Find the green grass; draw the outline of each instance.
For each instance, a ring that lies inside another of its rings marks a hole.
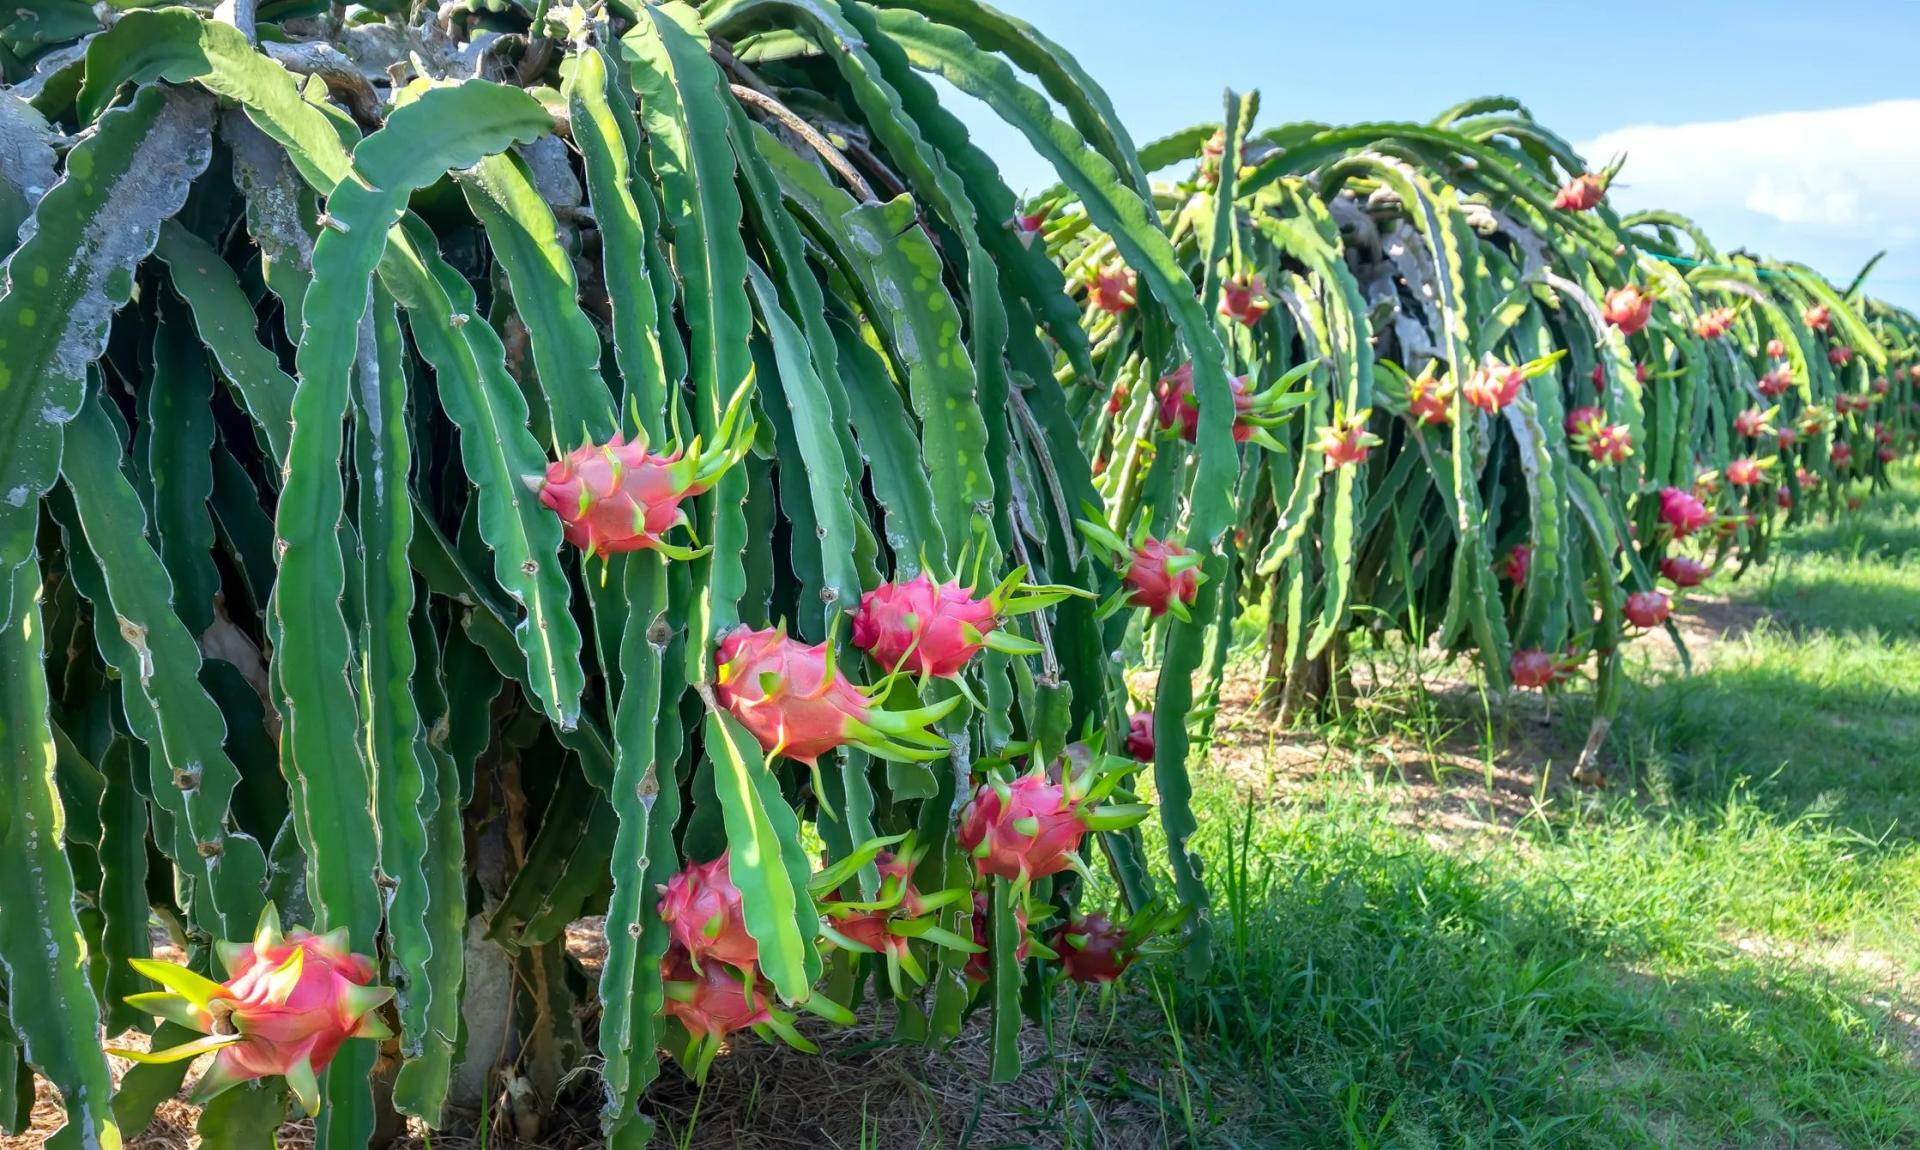
[[[1912,484],[1847,520],[1784,537],[1771,564],[1726,587],[1737,620],[1765,613],[1746,633],[1715,645],[1692,676],[1639,666],[1608,748],[1617,782],[1602,792],[1548,788],[1518,826],[1441,834],[1408,826],[1394,773],[1331,764],[1318,779],[1254,804],[1221,774],[1202,779],[1197,843],[1218,891],[1215,967],[1207,977],[1156,981],[1179,1028],[1202,1142],[1222,1146],[1896,1147],[1920,1144],[1920,633],[1920,490]],[[1430,744],[1512,724],[1442,700],[1403,709],[1394,737]],[[1369,747],[1380,735],[1353,718],[1326,733],[1335,747]],[[1583,701],[1561,704],[1567,726],[1585,730]],[[1479,784],[1457,772],[1446,786],[1463,802]]]

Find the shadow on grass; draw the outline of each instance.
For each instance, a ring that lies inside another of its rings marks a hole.
[[[1252,842],[1212,821],[1203,847],[1227,896],[1215,910],[1217,962],[1204,982],[1169,980],[1189,1043],[1214,1065],[1220,1110],[1237,1115],[1224,1146],[1764,1146],[1826,1133],[1846,1145],[1896,1145],[1920,1125],[1920,1087],[1899,1021],[1835,986],[1828,974],[1728,953],[1590,912],[1572,885],[1440,851],[1361,812],[1302,812],[1290,824],[1254,830]]]

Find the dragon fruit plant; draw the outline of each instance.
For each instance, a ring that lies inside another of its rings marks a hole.
[[[381,0],[340,19],[294,4],[87,9],[53,22],[0,11],[0,393],[0,686],[10,720],[0,738],[0,875],[34,875],[40,896],[3,914],[0,1066],[31,1056],[69,1122],[55,1142],[112,1147],[140,1134],[96,1036],[141,1025],[150,914],[197,941],[245,935],[268,902],[327,929],[288,972],[285,957],[165,1010],[206,1028],[219,1073],[287,1076],[332,1150],[355,1150],[397,1111],[428,1128],[480,1101],[463,1063],[497,1057],[527,1076],[537,1112],[591,1064],[609,1145],[637,1144],[662,1048],[694,1067],[795,1012],[834,1010],[825,968],[876,975],[888,961],[823,940],[819,911],[865,883],[815,891],[816,840],[830,867],[872,840],[920,831],[921,875],[966,876],[948,756],[1001,757],[1017,736],[1051,759],[1077,730],[1124,731],[1128,703],[1094,597],[1109,590],[1074,535],[1076,508],[1101,498],[1079,439],[1071,366],[1090,365],[1083,302],[1049,249],[1085,227],[1104,232],[1115,331],[1165,330],[1168,307],[1190,305],[1124,126],[1098,112],[1048,151],[1068,190],[1023,205],[917,69],[937,44],[941,75],[1046,138],[1066,87],[1016,66],[1063,50],[981,5],[768,7],[746,0],[450,9],[434,20]],[[115,858],[72,838],[57,784],[81,761],[115,800]],[[931,1009],[970,955],[915,939],[928,1043],[951,1041],[962,1014]],[[281,1116],[227,1093],[200,1115],[207,1144],[267,1145]],[[1204,406],[1227,362],[1210,308],[1177,336]],[[594,990],[563,978],[569,922],[605,916],[606,959]],[[982,999],[1012,1034],[1031,972],[1001,960]],[[469,978],[470,930],[510,955],[511,979]],[[893,659],[849,647],[848,616],[884,585],[867,609]],[[1142,841],[1100,856],[1141,890],[1157,855]],[[162,1098],[179,1067],[135,1065],[121,1089]],[[481,1048],[459,1042],[467,1007],[510,1020]],[[769,34],[811,44],[819,70],[754,49]],[[599,1013],[597,1055],[562,1030],[591,1003]],[[927,574],[940,617],[909,622]],[[965,907],[930,912],[963,938]],[[544,987],[537,1012],[499,998]],[[485,867],[468,847],[514,843]],[[1178,798],[1160,812],[1177,833],[1188,813]],[[324,973],[342,993],[309,1010]]]
[[[206,1036],[159,1051],[109,1048],[109,1052],[143,1064],[168,1064],[211,1053],[215,1056],[190,1093],[191,1101],[204,1105],[234,1087],[255,1079],[281,1077],[306,1115],[319,1114],[321,1103],[319,1078],[349,1039],[390,1039],[394,1034],[377,1010],[393,998],[393,988],[372,985],[377,970],[373,958],[352,952],[345,927],[318,936],[298,926],[283,934],[276,909],[268,905],[250,942],[216,941],[215,950],[228,978],[217,983],[182,965],[141,958],[128,960],[133,970],[167,989],[130,995],[126,1005]]]

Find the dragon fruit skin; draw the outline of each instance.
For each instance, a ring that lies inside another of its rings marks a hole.
[[[1125,752],[1135,760],[1141,762],[1152,762],[1155,756],[1156,745],[1153,727],[1154,719],[1152,712],[1141,712],[1130,715],[1129,727],[1124,744]]]
[[[659,888],[658,915],[668,925],[671,942],[685,952],[694,968],[701,968],[710,959],[745,971],[752,968],[758,957],[757,943],[746,929],[740,892],[730,880],[730,851],[707,863],[690,862]]]
[[[1556,661],[1550,652],[1537,649],[1522,649],[1514,651],[1510,659],[1509,674],[1515,686],[1523,688],[1542,688],[1552,683],[1556,677]]]
[[[1711,524],[1713,516],[1693,494],[1676,487],[1669,486],[1660,492],[1660,516],[1663,522],[1671,528],[1676,537],[1684,537]]]
[[[770,753],[811,765],[837,746],[854,745],[875,754],[894,759],[926,759],[940,757],[947,743],[926,728],[957,706],[958,697],[926,707],[896,712],[883,709],[831,666],[826,643],[808,646],[774,629],[758,630],[742,626],[725,635],[716,652],[715,699]]]
[[[1583,173],[1567,182],[1558,189],[1553,205],[1556,209],[1576,212],[1590,210],[1596,207],[1603,201],[1607,187],[1607,180],[1604,175],[1595,173]]]
[[[642,443],[628,443],[618,434],[606,445],[586,445],[550,465],[536,493],[542,505],[560,516],[566,541],[591,555],[618,554],[660,546],[667,531],[688,521],[681,502],[708,489],[694,482],[692,463],[679,453],[651,455]]]
[[[1198,401],[1195,395],[1192,362],[1188,361],[1159,379],[1157,420],[1164,431],[1178,427],[1180,437],[1190,443],[1197,442],[1200,414]],[[1245,443],[1253,436],[1254,425],[1245,421],[1245,417],[1252,412],[1254,401],[1247,376],[1230,377],[1229,383],[1235,409],[1235,420],[1232,430],[1235,443]]]
[[[1126,932],[1102,912],[1094,912],[1059,925],[1048,940],[1050,946],[1059,956],[1063,972],[1070,979],[1085,984],[1113,983],[1130,966],[1135,956],[1128,944]]]
[[[1705,581],[1712,572],[1703,562],[1684,556],[1670,556],[1662,561],[1660,568],[1662,575],[1680,588],[1688,588],[1696,586]]]
[[[1602,312],[1604,320],[1621,331],[1623,335],[1631,336],[1645,328],[1651,320],[1654,301],[1652,296],[1633,285],[1607,291],[1604,301]]]
[[[1623,607],[1623,614],[1635,627],[1646,628],[1656,627],[1666,622],[1671,610],[1670,600],[1665,594],[1657,591],[1640,591],[1628,594]]]
[[[1006,784],[983,784],[962,813],[958,839],[961,847],[971,853],[981,874],[1018,880],[1044,877],[1073,868],[1075,852],[1088,829],[1079,809],[1079,800],[1070,797],[1064,784],[1050,782],[1042,775],[1028,773]]]
[[[1230,277],[1220,285],[1221,296],[1218,310],[1220,315],[1249,327],[1254,327],[1272,306],[1261,277],[1256,274],[1250,278]]]
[[[1144,607],[1155,617],[1168,613],[1176,602],[1184,606],[1192,604],[1198,593],[1200,582],[1197,562],[1185,563],[1179,561],[1198,558],[1190,549],[1149,537],[1134,548],[1123,579],[1130,588],[1129,602],[1134,606]]]
[[[766,1024],[772,1019],[767,999],[750,974],[745,980],[719,963],[709,963],[696,970],[687,952],[674,946],[664,957],[661,970],[665,995],[662,1005],[665,1012],[680,1022],[695,1039],[721,1039],[732,1032]]]
[[[216,942],[216,952],[230,975],[226,983],[215,983],[182,966],[148,959],[129,960],[134,969],[168,990],[130,995],[126,1001],[134,1007],[210,1036],[175,1048],[148,1052],[117,1050],[111,1052],[142,1062],[172,1062],[213,1051],[215,1059],[193,1089],[190,1099],[203,1104],[242,1082],[283,1075],[305,1112],[317,1114],[320,1104],[318,1077],[349,1038],[385,1039],[393,1035],[376,1010],[393,996],[393,988],[371,986],[376,969],[372,958],[351,953],[345,928],[319,936],[298,927],[282,934],[276,911],[267,907],[252,943]]]
[[[903,667],[918,674],[937,677],[956,676],[974,656],[987,646],[986,636],[1000,626],[994,604],[988,598],[977,598],[956,582],[937,584],[924,572],[909,581],[886,583],[864,594],[852,618],[852,642],[888,670]]]

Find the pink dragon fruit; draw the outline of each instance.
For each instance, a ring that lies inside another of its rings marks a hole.
[[[1122,579],[1131,590],[1128,601],[1131,605],[1146,608],[1150,615],[1157,617],[1171,611],[1178,616],[1184,616],[1186,608],[1194,602],[1200,585],[1200,556],[1187,548],[1150,537],[1134,548]]]
[[[1366,424],[1372,412],[1366,409],[1356,412],[1349,418],[1342,419],[1337,409],[1333,421],[1319,429],[1313,446],[1321,452],[1326,470],[1333,470],[1365,462],[1372,448],[1383,442],[1367,430]]]
[[[1605,425],[1605,416],[1600,408],[1592,406],[1580,406],[1567,413],[1563,422],[1566,435],[1575,436]]]
[[[1018,568],[983,597],[955,581],[937,583],[924,572],[907,581],[886,583],[864,594],[852,617],[852,642],[890,672],[905,669],[923,677],[956,677],[983,648],[1019,655],[1039,655],[1040,646],[1003,630],[1006,618],[1040,610],[1078,592],[1074,588],[1024,585],[1025,568]]]
[[[1497,413],[1515,401],[1527,377],[1523,368],[1503,364],[1475,371],[1461,388],[1462,398],[1471,405],[1490,414]]]
[[[1772,417],[1777,413],[1777,409],[1748,408],[1735,415],[1734,428],[1736,434],[1748,438],[1757,438],[1773,435]]]
[[[1521,544],[1515,546],[1502,560],[1498,568],[1498,573],[1516,586],[1524,585],[1530,572],[1532,549],[1529,545]]]
[[[1051,211],[1051,205],[1042,205],[1038,210],[1025,213],[1018,212],[1009,220],[1007,225],[1024,247],[1031,248],[1035,242],[1041,238],[1043,226]]]
[[[1730,462],[1726,469],[1726,476],[1729,483],[1736,487],[1748,487],[1756,485],[1764,480],[1764,466],[1762,462],[1751,457],[1740,457]]]
[[[1141,712],[1130,715],[1128,732],[1124,744],[1125,751],[1133,759],[1140,762],[1151,762],[1155,759],[1156,743],[1153,727],[1154,719],[1152,712]]]
[[[1096,912],[1060,924],[1049,938],[1049,945],[1059,955],[1063,971],[1069,979],[1082,983],[1109,983],[1115,981],[1135,959],[1136,952],[1128,943],[1127,933],[1104,913]]]
[[[1735,310],[1729,306],[1706,310],[1693,323],[1693,331],[1699,337],[1706,340],[1715,340],[1724,337],[1731,329],[1736,319]]]
[[[811,765],[827,752],[846,744],[885,759],[923,761],[944,757],[948,743],[928,728],[959,704],[959,696],[925,707],[900,711],[887,711],[835,669],[828,644],[808,646],[775,629],[755,630],[742,625],[725,636],[717,648],[714,693],[717,702],[747,729],[769,755],[779,755]]]
[[[1593,209],[1602,202],[1607,189],[1608,179],[1604,174],[1584,173],[1570,180],[1559,188],[1553,205],[1556,209],[1579,212]]]
[[[1855,353],[1853,349],[1844,345],[1838,345],[1828,350],[1828,360],[1831,365],[1837,367],[1844,366],[1852,361]]]
[[[1786,346],[1783,340],[1773,337],[1766,346],[1766,354],[1770,357],[1777,359],[1782,358],[1786,355]]]
[[[1107,405],[1108,414],[1118,415],[1125,410],[1130,394],[1129,390],[1124,381],[1116,381],[1109,398]]]
[[[757,962],[757,943],[746,930],[740,893],[731,881],[729,865],[730,851],[705,864],[690,862],[659,889],[658,916],[667,923],[671,942],[683,951],[696,969],[709,959],[746,971]]]
[[[1803,309],[1803,320],[1808,327],[1815,332],[1822,333],[1827,332],[1831,326],[1831,311],[1826,305],[1815,305]]]
[[[1619,329],[1623,335],[1631,336],[1645,328],[1651,320],[1654,301],[1652,295],[1645,293],[1634,284],[1610,290],[1606,293],[1602,310],[1603,319],[1609,324]]]
[[[566,540],[592,557],[650,549],[674,559],[690,559],[702,553],[666,542],[665,533],[689,522],[681,503],[710,489],[751,447],[756,429],[744,406],[753,384],[750,376],[730,401],[711,448],[703,450],[697,437],[687,449],[676,448],[664,454],[651,454],[644,432],[630,442],[617,432],[606,445],[585,444],[547,467],[544,476],[524,475],[523,481],[545,507],[560,517]]]
[[[1646,630],[1664,624],[1670,615],[1671,605],[1668,596],[1658,591],[1636,591],[1628,595],[1623,606],[1623,614],[1632,625]]]
[[[1780,427],[1776,433],[1779,446],[1782,450],[1792,449],[1798,442],[1801,433],[1791,427]]]
[[[1660,517],[1676,537],[1685,537],[1713,523],[1713,516],[1696,496],[1680,488],[1669,486],[1660,492]]]
[[[1890,383],[1886,377],[1875,377],[1870,383],[1870,391],[1877,396],[1883,396],[1888,394],[1890,390]]]
[[[1409,381],[1408,414],[1421,426],[1451,424],[1455,388],[1450,377],[1435,378],[1430,374],[1424,374]]]
[[[1783,486],[1776,489],[1775,494],[1775,500],[1778,507],[1785,510],[1790,510],[1794,504],[1791,492]]]
[[[191,1100],[203,1104],[245,1081],[282,1075],[306,1114],[317,1114],[320,1104],[318,1078],[348,1039],[386,1039],[393,1033],[375,1011],[393,996],[393,988],[371,986],[376,970],[372,958],[351,953],[345,928],[317,936],[299,927],[282,934],[277,912],[268,905],[251,943],[216,942],[215,951],[230,977],[218,984],[182,966],[149,959],[129,959],[134,970],[168,989],[131,995],[125,1001],[136,1008],[208,1036],[161,1051],[109,1050],[139,1063],[175,1062],[214,1052],[214,1060],[193,1089]]]
[[[746,979],[716,962],[697,967],[687,952],[676,947],[670,948],[661,965],[665,996],[662,1006],[666,1013],[680,1022],[695,1039],[720,1039],[733,1032],[767,1024],[772,1018],[765,994],[758,988],[756,973],[748,969]]]
[[[1889,464],[1894,462],[1900,457],[1897,449],[1887,444],[1876,449],[1876,457],[1882,464]]]
[[[1089,301],[1097,308],[1110,314],[1118,315],[1133,308],[1137,301],[1137,276],[1134,271],[1117,261],[1112,261],[1089,274],[1087,284]]]
[[[1188,361],[1159,379],[1158,422],[1162,429],[1170,430],[1178,426],[1180,437],[1190,443],[1197,442],[1200,412],[1194,390],[1192,362]],[[1254,398],[1249,389],[1248,376],[1231,377],[1229,381],[1235,409],[1235,420],[1232,431],[1235,443],[1246,443],[1253,435],[1255,425],[1245,419],[1254,409]]]
[[[1547,687],[1564,677],[1563,663],[1551,652],[1539,649],[1519,649],[1514,651],[1510,659],[1509,674],[1515,686],[1524,689],[1538,689]]]
[[[1792,388],[1794,380],[1791,365],[1783,362],[1761,376],[1756,383],[1757,390],[1766,398],[1777,398]]]
[[[1686,556],[1669,556],[1661,562],[1660,569],[1663,576],[1680,588],[1689,588],[1697,586],[1710,576],[1711,571],[1704,563]]]
[[[980,874],[1008,878],[1022,885],[1033,879],[1083,867],[1075,852],[1086,832],[1121,829],[1145,818],[1147,807],[1135,803],[1095,807],[1119,785],[1122,771],[1092,767],[1071,774],[1062,782],[1052,782],[1040,767],[1009,782],[994,780],[982,784],[961,814],[957,842],[972,855]]]
[[[1835,470],[1845,470],[1851,465],[1854,453],[1852,447],[1843,441],[1833,444],[1830,453],[1830,458]]]
[[[916,939],[972,954],[976,946],[939,926],[938,911],[967,897],[966,887],[924,895],[913,884],[912,873],[923,851],[897,855],[882,850],[875,860],[882,879],[878,900],[867,902],[849,900],[825,904],[820,930],[823,937],[833,945],[852,952],[879,954],[885,959],[891,988],[899,999],[908,997],[905,978],[917,985],[926,983],[927,973],[913,952],[911,942]]]
[[[1261,276],[1255,274],[1250,277],[1231,276],[1221,284],[1221,296],[1218,310],[1221,316],[1253,328],[1270,309],[1271,304]]]

